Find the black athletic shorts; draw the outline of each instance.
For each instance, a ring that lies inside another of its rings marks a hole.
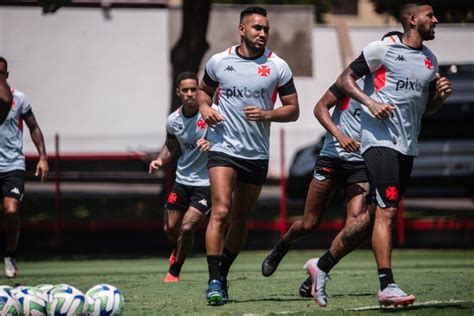
[[[413,165],[414,156],[410,156],[404,155],[397,151],[386,147],[371,147],[363,155],[367,168],[368,177],[370,185],[369,204],[377,204],[380,208],[394,207],[398,208],[400,199],[406,189]]]
[[[3,173],[0,173],[0,181],[1,193],[3,197],[8,197],[18,199],[16,200],[22,201],[24,193],[25,171],[21,170],[16,170],[7,172]]]
[[[314,170],[314,178],[320,181],[322,181],[328,177],[332,177],[336,179],[337,183],[345,188],[350,184],[364,182],[368,182],[365,163],[363,161],[359,162],[355,161],[345,161],[341,159],[334,158],[325,156],[319,156],[315,165]]]
[[[175,182],[166,202],[164,208],[170,210],[174,210],[182,212],[186,212],[189,207],[191,206],[197,209],[205,215],[210,214],[211,204],[211,193],[210,186],[190,186],[181,184]]]
[[[240,158],[231,156],[220,152],[208,152],[208,169],[219,166],[230,167],[237,171],[237,181],[253,184],[259,185],[263,185],[265,183],[268,171],[268,159],[263,159],[253,160]]]

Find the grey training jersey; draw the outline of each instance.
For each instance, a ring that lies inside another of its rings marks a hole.
[[[360,103],[355,100],[348,97],[334,85],[329,88],[335,97],[339,99],[338,103],[334,108],[332,115],[332,120],[339,130],[347,136],[352,138],[360,142],[361,138],[361,120],[360,116],[362,111]],[[342,148],[340,144],[333,135],[327,133],[324,139],[323,146],[319,155],[343,160],[347,161],[362,162],[363,160],[359,149],[352,152],[348,152]],[[356,81],[361,89],[364,89],[364,77]],[[367,80],[367,89],[373,86],[373,80]],[[365,77],[371,77],[369,74]]]
[[[12,89],[13,101],[11,109],[4,123],[0,125],[0,173],[16,170],[25,170],[25,158],[23,152],[23,120],[30,115],[32,115],[31,107],[29,102],[24,94],[16,89]]]
[[[418,156],[418,137],[420,130],[421,119],[425,109],[429,92],[434,86],[435,75],[438,69],[438,61],[434,54],[425,45],[420,49],[413,49],[398,41],[391,41],[387,40],[373,42],[366,46],[358,59],[351,64],[353,71],[360,76],[373,73],[375,89],[367,94],[377,101],[393,105],[396,109],[393,117],[377,120],[364,105],[361,118],[363,130],[361,149],[362,153],[372,147],[389,147],[405,155]]]
[[[209,181],[207,167],[207,153],[199,150],[196,144],[199,139],[205,138],[207,130],[207,125],[201,117],[199,110],[193,117],[185,117],[183,110],[183,105],[168,116],[167,120],[166,129],[168,134],[176,137],[181,149],[181,155],[177,163],[176,182],[184,185],[193,186],[209,186]]]
[[[296,92],[293,83],[291,70],[285,61],[266,48],[262,55],[254,59],[249,59],[238,55],[237,46],[233,46],[225,51],[212,56],[206,66],[206,72],[203,80],[208,86],[218,87],[217,91],[219,99],[218,110],[226,119],[209,130],[210,151],[221,152],[236,157],[246,159],[269,159],[269,145],[270,121],[260,122],[246,120],[244,108],[252,105],[257,106],[264,110],[272,110],[278,94],[283,95],[288,95]]]

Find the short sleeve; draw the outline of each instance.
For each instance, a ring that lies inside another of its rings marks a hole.
[[[217,67],[219,59],[220,61],[219,55],[213,55],[209,60],[206,65],[205,69],[205,73],[203,79],[203,80],[206,84],[207,85],[211,87],[217,87],[219,84],[216,72],[217,72]]]
[[[16,106],[20,106],[21,110],[21,114],[24,115],[27,113],[32,111],[31,105],[30,104],[26,96],[24,95],[23,94],[20,98],[20,102],[21,104]]]
[[[363,50],[361,54],[350,66],[353,71],[360,77],[368,73],[367,72],[373,73],[381,67],[383,63],[384,58],[388,49],[387,43],[382,41],[376,41],[367,45]],[[365,70],[363,66],[363,62],[364,60],[367,67]]]
[[[279,88],[285,85],[291,81],[292,81],[293,77],[292,72],[289,66],[285,61],[280,59],[282,61],[278,64],[279,68],[279,75],[278,88]]]
[[[175,133],[173,129],[173,121],[174,123],[175,112],[174,112],[168,116],[166,124],[166,131],[168,135],[170,135],[174,136],[175,134]]]

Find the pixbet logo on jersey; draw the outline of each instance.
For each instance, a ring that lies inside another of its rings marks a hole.
[[[234,86],[232,89],[227,89],[225,90],[225,94],[227,98],[233,97],[244,98],[262,98],[263,100],[265,92],[267,91],[263,88],[258,90],[253,90],[246,87],[242,88],[244,89],[239,89]]]
[[[414,81],[412,81],[407,78],[405,79],[407,80],[398,80],[396,84],[396,91],[398,91],[402,89],[408,90],[419,91],[427,92],[427,87],[424,87],[417,79]]]

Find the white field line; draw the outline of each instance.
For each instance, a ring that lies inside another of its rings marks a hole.
[[[412,305],[408,305],[411,306],[431,306],[447,304],[464,303],[469,303],[469,301],[451,299],[449,300],[443,301],[439,300],[435,300],[423,302],[415,303]],[[362,307],[351,309],[346,309],[349,311],[360,311],[377,309],[381,309],[382,308],[378,305],[373,305],[375,306],[370,306]],[[382,307],[385,308],[395,308],[393,307]],[[401,306],[396,308],[405,308]]]

